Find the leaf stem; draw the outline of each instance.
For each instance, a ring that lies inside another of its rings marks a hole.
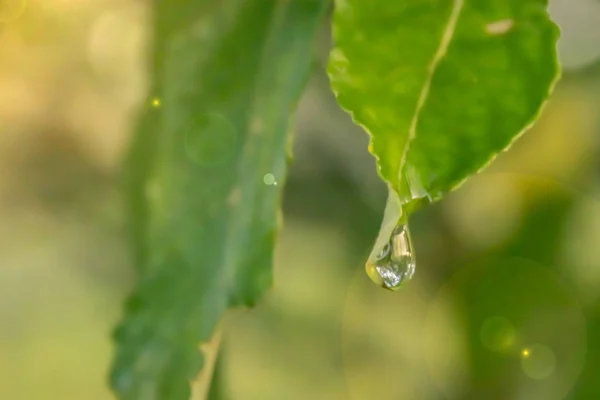
[[[207,400],[210,391],[211,383],[214,373],[216,363],[218,356],[223,334],[223,322],[221,321],[216,328],[210,341],[204,343],[199,347],[204,354],[204,364],[202,369],[193,384],[192,390],[193,394],[192,398],[195,400]]]

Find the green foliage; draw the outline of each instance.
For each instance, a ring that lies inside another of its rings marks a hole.
[[[162,103],[146,115],[135,141],[128,171],[129,202],[140,277],[134,292],[127,305],[124,319],[116,331],[117,353],[111,379],[117,396],[122,399],[184,400],[190,397],[190,382],[202,366],[198,344],[209,339],[217,322],[228,306],[253,305],[270,286],[273,242],[277,226],[277,212],[286,164],[286,151],[290,117],[310,70],[312,42],[328,3],[318,0],[273,1],[269,0],[214,0],[210,1],[157,2],[155,51],[152,75],[154,93]],[[262,177],[269,173],[275,176],[279,184],[266,186]]]
[[[117,396],[124,400],[184,400],[190,398],[190,383],[203,364],[198,344],[209,339],[219,319],[228,307],[254,304],[272,284],[271,264],[281,187],[284,180],[289,119],[310,70],[312,41],[330,2],[324,0],[183,0],[155,2],[155,36],[152,64],[152,92],[161,102],[145,114],[132,148],[127,171],[127,191],[139,281],[127,305],[124,319],[116,331],[117,351],[111,378]],[[340,104],[370,133],[381,176],[392,188],[383,227],[372,256],[385,244],[402,216],[400,208],[419,198],[436,199],[482,168],[534,121],[558,76],[555,48],[558,31],[547,15],[545,0],[339,0],[334,17],[335,46],[329,67],[332,86]]]
[[[504,149],[528,126],[535,120],[559,73],[556,56],[557,27],[549,20],[546,8],[548,0],[434,0],[390,1],[339,0],[334,17],[334,39],[336,46],[331,55],[329,70],[332,86],[339,102],[371,136],[371,150],[378,160],[379,173],[398,194],[401,205],[419,198],[437,199],[483,167],[499,152]]]

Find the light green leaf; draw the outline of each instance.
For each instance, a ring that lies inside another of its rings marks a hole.
[[[496,154],[504,149],[536,119],[559,74],[556,56],[557,27],[549,20],[546,0],[337,0],[334,18],[334,49],[331,54],[329,73],[333,89],[339,102],[371,136],[371,150],[378,160],[379,173],[398,194],[400,204],[410,208],[416,199],[435,200],[489,163]]]
[[[127,190],[140,277],[116,334],[117,352],[111,378],[117,397],[129,400],[184,400],[190,397],[189,384],[203,364],[198,345],[209,339],[217,322],[228,307],[239,305],[253,305],[270,286],[273,243],[278,224],[278,207],[284,179],[289,118],[307,78],[312,62],[312,42],[328,4],[320,0],[181,0],[156,2],[155,19],[156,36],[153,63],[153,94],[160,98],[160,106],[150,110],[145,117],[132,149],[127,173]],[[276,182],[268,186],[262,178],[271,173]]]

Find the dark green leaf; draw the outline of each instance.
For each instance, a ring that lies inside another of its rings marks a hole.
[[[273,244],[276,231],[280,192],[284,179],[289,118],[307,78],[312,61],[312,42],[328,3],[320,0],[228,0],[156,2],[156,36],[153,63],[153,94],[161,98],[161,106],[149,111],[134,143],[128,169],[128,194],[140,273],[139,281],[127,305],[124,319],[116,331],[117,351],[111,378],[117,397],[129,400],[185,400],[190,394],[189,384],[203,364],[197,345],[209,338],[217,322],[227,308],[236,305],[253,305],[270,286]],[[271,173],[278,184],[266,185],[262,179]]]

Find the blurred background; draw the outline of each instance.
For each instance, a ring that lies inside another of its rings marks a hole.
[[[583,400],[600,398],[600,32],[600,3],[596,0],[551,0],[551,13],[564,31],[559,48],[565,74],[537,125],[486,170],[440,202],[415,213],[410,222],[417,255],[417,271],[413,282],[396,294],[376,288],[364,273],[364,262],[379,228],[386,194],[367,149],[368,139],[335,104],[324,69],[330,44],[328,26],[324,26],[318,42],[318,63],[296,115],[295,154],[284,196],[285,225],[276,248],[275,287],[255,310],[235,310],[227,316],[224,350],[217,377],[228,398],[236,400],[326,399],[336,400],[389,399],[398,400],[477,399]],[[112,353],[110,335],[134,278],[129,261],[119,180],[120,163],[140,111],[149,106],[144,65],[149,28],[147,2],[134,0],[2,0],[0,7],[0,399],[89,400],[112,399],[105,380]]]

